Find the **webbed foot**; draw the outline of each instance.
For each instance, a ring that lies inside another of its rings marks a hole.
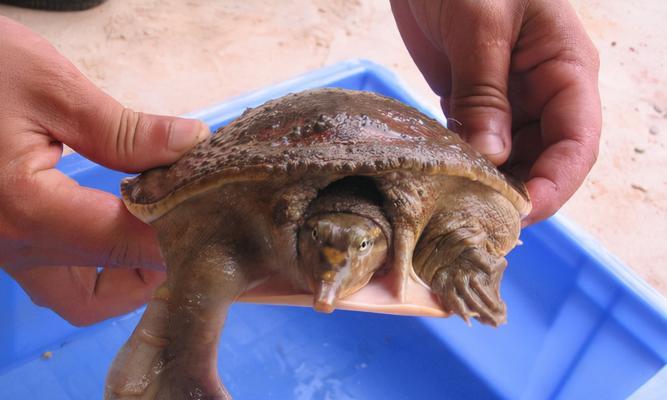
[[[210,354],[200,354],[210,347],[214,357],[217,333],[199,323],[190,324],[200,335],[195,336],[200,342],[186,347],[172,336],[169,331],[169,324],[168,289],[164,286],[158,289],[147,307],[141,320],[130,338],[117,355],[108,374],[105,390],[105,400],[171,400],[194,399],[227,400],[232,399],[220,381],[215,366],[215,361]]]
[[[160,379],[155,383],[157,390],[151,399],[163,400],[232,400],[231,396],[220,382],[217,376],[208,376],[195,373],[188,369],[187,363],[181,363],[175,362],[166,366]]]
[[[483,250],[476,248],[470,248],[461,253],[452,264],[438,270],[431,281],[431,289],[437,296],[444,311],[460,315],[468,323],[471,316],[483,323],[498,326],[506,321],[506,307],[499,294],[499,283],[507,263],[503,257],[493,257]]]

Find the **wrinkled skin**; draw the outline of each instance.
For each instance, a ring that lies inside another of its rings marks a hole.
[[[217,374],[217,345],[229,306],[249,289],[269,294],[275,282],[286,282],[293,293],[315,293],[310,303],[325,313],[353,298],[358,309],[398,312],[406,303],[419,315],[420,294],[427,289],[443,314],[454,314],[496,326],[505,320],[505,307],[499,295],[499,284],[506,264],[504,255],[516,245],[522,217],[530,211],[523,187],[506,180],[493,166],[438,123],[395,101],[355,91],[318,90],[285,97],[248,112],[168,169],[155,170],[123,184],[123,194],[129,209],[155,226],[168,268],[168,280],[153,297],[138,327],[115,360],[107,380],[106,399],[230,399]],[[378,293],[366,290],[372,286],[395,301],[390,304],[378,304]]]

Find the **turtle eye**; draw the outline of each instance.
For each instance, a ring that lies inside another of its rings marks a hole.
[[[359,250],[366,250],[369,246],[370,244],[368,240],[366,239],[365,239],[360,243],[359,248]]]
[[[313,239],[316,240],[318,239],[318,232],[317,228],[313,228],[312,232],[311,233]]]

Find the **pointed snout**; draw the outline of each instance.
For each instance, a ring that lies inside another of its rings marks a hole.
[[[337,286],[335,282],[331,282],[321,281],[315,291],[314,305],[313,306],[316,311],[326,313],[331,313],[335,308],[335,304],[337,297]]]
[[[314,295],[314,303],[313,307],[317,311],[325,313],[331,313],[335,308],[335,304],[338,297],[338,292],[341,285],[340,272],[337,268],[345,264],[347,260],[346,253],[332,247],[324,247],[321,251],[322,261],[327,264],[320,276],[316,280]]]

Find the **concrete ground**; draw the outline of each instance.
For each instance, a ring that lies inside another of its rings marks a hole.
[[[0,6],[0,13],[23,23],[47,38],[94,82],[127,106],[147,112],[177,114],[195,110],[341,60],[359,57],[371,59],[392,69],[416,92],[433,105],[438,104],[403,46],[386,0],[361,1],[353,0],[282,1],[279,6],[260,0],[233,1],[193,0],[110,0],[102,6],[85,12],[58,14]],[[577,0],[573,3],[602,55],[600,86],[604,110],[604,128],[599,161],[583,186],[564,208],[564,213],[595,236],[609,249],[658,290],[667,296],[667,246],[661,242],[667,238],[667,156],[667,88],[666,51],[661,34],[667,3],[648,0],[625,1]]]

